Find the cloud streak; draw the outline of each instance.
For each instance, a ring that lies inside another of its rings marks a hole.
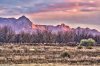
[[[54,24],[61,21],[62,22],[70,24],[88,24],[93,25],[93,24],[97,25],[100,24],[99,21],[100,21],[99,17],[100,19],[100,0],[0,0],[0,17],[8,17],[6,16],[10,17],[14,16],[15,17],[19,15],[26,15],[33,21],[35,21],[35,23],[44,24],[48,24],[45,22],[47,22],[50,24]],[[52,22],[50,23],[48,22]]]
[[[9,0],[11,1],[7,0],[0,0],[0,8],[2,8],[2,7],[5,8],[6,13],[6,15],[8,11],[8,16],[10,11],[14,13],[12,14],[19,14],[17,13],[21,14],[25,14],[32,13],[41,12],[50,11],[65,10],[75,8],[77,8],[77,4],[78,2],[78,6],[81,8],[79,9],[84,8],[82,9],[89,7],[95,7],[95,8],[100,6],[96,4],[95,1],[97,2],[99,0],[94,0],[93,2],[89,0],[88,1],[84,0],[86,1],[82,0]],[[1,10],[3,9],[0,9]]]

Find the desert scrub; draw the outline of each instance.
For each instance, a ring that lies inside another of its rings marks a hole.
[[[63,54],[62,52],[60,56],[64,58],[67,58],[65,57],[70,58],[71,57],[69,53],[67,52],[63,52]]]
[[[94,39],[90,38],[88,39],[82,39],[80,42],[80,46],[85,46],[87,50],[88,49],[92,49],[92,45],[93,47],[96,42]]]
[[[88,38],[90,39],[83,39],[80,41],[80,45],[83,46],[92,46],[96,43],[94,39]]]
[[[82,46],[78,46],[77,49],[82,49],[84,47]]]
[[[92,46],[87,46],[86,49],[93,49]]]

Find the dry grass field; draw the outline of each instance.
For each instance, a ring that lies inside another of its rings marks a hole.
[[[85,47],[82,49],[77,49],[77,46],[73,47],[69,46],[58,46],[60,45],[56,46],[58,45],[53,46],[41,45],[27,45],[21,44],[23,45],[15,44],[2,44],[4,45],[0,45],[0,64],[1,64],[0,66],[61,66],[76,65],[80,65],[78,66],[83,65],[81,66],[88,65],[97,65],[99,66],[100,64],[100,47],[93,47],[93,49],[86,49]],[[2,65],[5,64],[7,65]],[[25,64],[27,65],[24,65]]]
[[[59,63],[55,64],[50,63],[48,64],[11,64],[13,65],[9,64],[1,64],[0,66],[100,66],[100,65],[95,65],[97,64],[91,65],[74,65],[62,64],[57,64]]]

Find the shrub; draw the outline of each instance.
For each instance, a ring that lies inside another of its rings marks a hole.
[[[66,57],[70,58],[70,54],[67,52],[63,52],[61,55],[61,57],[65,58]]]
[[[95,40],[90,38],[89,40],[88,38],[88,44],[89,46],[93,46],[96,42]]]
[[[89,47],[85,47],[88,49],[93,49],[92,46],[87,46]]]
[[[83,47],[82,46],[78,46],[77,49],[82,49]]]
[[[80,45],[85,46],[92,46],[96,43],[95,40],[90,38],[91,39],[83,39],[80,41]]]

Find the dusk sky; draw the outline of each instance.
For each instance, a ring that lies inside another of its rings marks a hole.
[[[72,27],[76,27],[75,28],[79,26],[82,27],[86,27],[97,29],[100,31],[100,4],[100,0],[0,0],[0,17],[13,17],[17,18],[23,15],[27,16],[34,24],[40,24],[51,25],[55,25],[59,24],[64,23]]]

